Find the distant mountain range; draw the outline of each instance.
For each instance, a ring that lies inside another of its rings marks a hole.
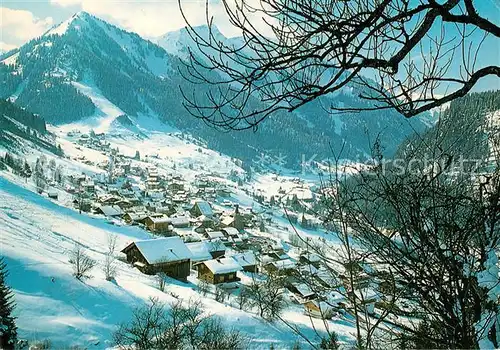
[[[279,113],[264,121],[257,132],[249,131],[225,133],[215,130],[189,114],[183,107],[180,86],[187,90],[206,91],[210,86],[194,85],[186,81],[180,72],[184,67],[182,60],[188,59],[189,48],[196,55],[200,54],[185,29],[169,33],[152,42],[144,39],[137,34],[125,31],[85,12],[79,12],[66,21],[54,27],[38,38],[34,39],[17,49],[0,56],[0,98],[8,98],[32,112],[41,115],[48,123],[61,124],[84,120],[90,117],[106,115],[107,111],[99,108],[88,92],[93,90],[129,117],[131,131],[138,116],[153,115],[182,131],[204,140],[210,148],[242,159],[247,163],[264,153],[285,160],[283,165],[296,168],[303,159],[331,157],[332,153],[344,149],[343,158],[362,159],[368,155],[375,138],[379,137],[387,154],[393,154],[404,139],[414,131],[421,132],[427,129],[426,123],[418,118],[408,120],[392,111],[378,111],[331,116],[323,106],[342,104],[354,106],[367,103],[350,93],[349,86],[339,93],[308,104],[294,113]],[[228,39],[216,32],[218,40],[238,42],[239,38]],[[209,31],[205,26],[198,29],[204,36]]]

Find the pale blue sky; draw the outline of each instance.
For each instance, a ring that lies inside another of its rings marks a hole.
[[[184,26],[178,7],[177,0],[28,0],[1,0],[0,48],[4,50],[11,49],[24,43],[32,38],[40,35],[52,26],[63,21],[76,12],[84,10],[125,29],[136,32],[147,38],[153,38],[161,35],[169,31],[176,30]],[[495,65],[500,62],[500,40],[490,35],[484,42],[477,66]],[[500,0],[476,0],[475,3],[481,15],[500,25]],[[205,0],[182,0],[191,22],[196,25],[203,24],[205,20]],[[226,20],[223,9],[220,4],[219,0],[210,0],[212,13],[221,32],[227,36],[233,36],[238,34]],[[500,89],[500,80],[496,78],[482,80],[478,86],[479,90],[490,89]],[[481,31],[477,31],[469,37],[468,42],[474,45],[480,42],[482,35]],[[452,26],[446,26],[446,36],[450,38],[458,33],[457,29]],[[459,59],[453,62],[452,70],[455,74],[459,71],[461,63]],[[440,29],[435,27],[436,33]]]

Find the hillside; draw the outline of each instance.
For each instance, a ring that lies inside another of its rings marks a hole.
[[[278,114],[266,120],[256,132],[249,130],[236,133],[221,133],[193,117],[182,106],[182,97],[179,87],[187,91],[196,91],[201,94],[212,87],[204,85],[193,85],[185,80],[181,73],[185,68],[182,60],[187,58],[188,48],[194,49],[185,31],[173,32],[157,41],[163,48],[142,38],[136,34],[124,31],[84,12],[80,12],[65,22],[51,29],[42,36],[3,56],[0,68],[0,80],[4,82],[0,88],[0,97],[10,97],[17,104],[44,117],[48,123],[61,124],[99,117],[109,117],[106,110],[101,110],[91,96],[98,94],[113,108],[129,116],[132,124],[142,116],[155,116],[171,126],[205,141],[210,148],[244,160],[249,166],[262,152],[283,159],[286,166],[298,168],[303,158],[326,159],[344,147],[344,158],[363,159],[369,154],[374,138],[380,135],[388,155],[392,154],[403,139],[415,130],[425,130],[425,125],[417,119],[409,121],[392,112],[377,112],[360,114],[330,115],[323,106],[338,103],[361,104],[357,97],[349,94],[349,88],[341,94],[311,104],[295,113]],[[220,35],[221,40],[238,40],[227,39]]]
[[[57,154],[61,154],[62,151],[58,148],[53,138],[46,129],[46,125],[44,119],[25,110],[7,100],[0,100],[0,145],[6,148],[14,151],[19,154],[26,142],[29,142]]]

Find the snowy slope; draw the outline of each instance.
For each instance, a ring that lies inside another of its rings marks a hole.
[[[11,272],[7,282],[13,287],[16,299],[19,333],[22,338],[43,340],[50,338],[53,347],[77,345],[93,348],[104,348],[111,345],[111,338],[117,324],[127,320],[134,306],[141,305],[151,296],[156,296],[167,302],[174,300],[172,293],[185,300],[201,297],[195,290],[195,279],[191,277],[189,283],[171,281],[165,293],[158,291],[154,278],[142,274],[127,264],[118,261],[119,274],[115,283],[105,281],[101,268],[108,235],[116,235],[120,249],[133,239],[147,238],[148,234],[137,228],[112,226],[100,219],[92,218],[60,206],[0,176],[0,225],[2,232],[0,239],[1,252]],[[269,324],[251,314],[230,306],[221,304],[210,298],[204,298],[203,302],[208,311],[222,317],[224,322],[245,332],[255,339],[254,347],[267,346],[273,342],[290,346],[295,340],[285,324]],[[68,262],[68,253],[76,242],[84,246],[87,253],[99,262],[99,267],[93,271],[93,278],[81,283],[71,276],[71,267]],[[285,313],[285,318],[296,323],[309,335],[313,335],[309,318],[302,314],[300,307],[292,307]],[[339,321],[328,325],[343,334],[348,334],[353,330],[343,322]],[[316,321],[315,326],[322,330],[322,322]]]

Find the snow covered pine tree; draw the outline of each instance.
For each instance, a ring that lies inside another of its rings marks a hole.
[[[15,306],[13,299],[13,294],[10,288],[6,285],[5,281],[7,274],[6,265],[2,257],[0,260],[0,349],[14,349],[17,338],[17,328],[15,324],[15,319],[12,315],[12,312]]]

